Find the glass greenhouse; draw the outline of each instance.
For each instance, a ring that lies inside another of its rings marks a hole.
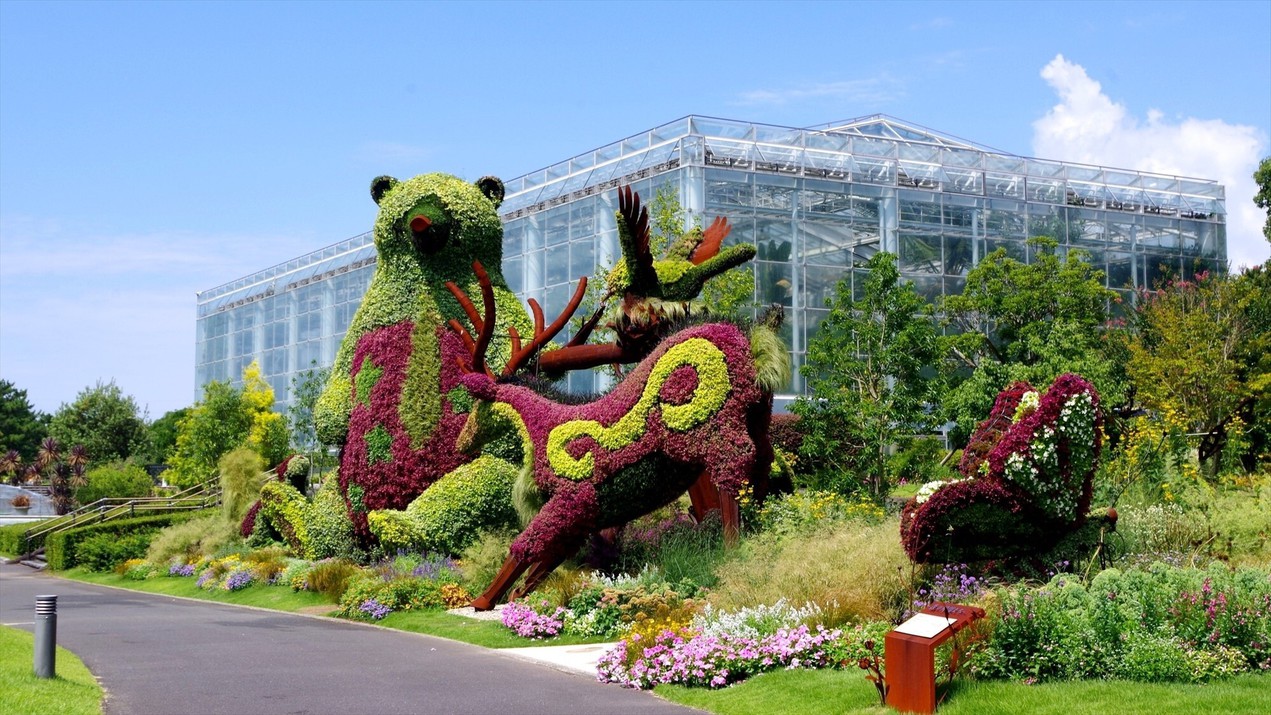
[[[786,306],[786,338],[797,366],[825,311],[825,302],[840,279],[863,282],[863,264],[879,250],[898,254],[901,273],[928,299],[961,292],[968,269],[999,247],[1021,260],[1030,260],[1026,237],[1046,235],[1057,239],[1063,252],[1079,249],[1106,275],[1107,285],[1129,297],[1135,289],[1203,270],[1226,270],[1225,191],[1218,182],[1013,156],[883,115],[801,129],[695,116],[686,117],[508,181],[501,212],[505,227],[503,273],[522,299],[536,297],[550,315],[564,308],[574,282],[617,259],[616,187],[629,184],[648,201],[662,185],[673,189],[693,221],[725,216],[734,226],[727,243],[750,242],[758,248],[753,267],[756,301]],[[196,392],[209,380],[237,380],[246,364],[257,358],[284,408],[293,375],[314,365],[329,365],[370,280],[376,259],[369,232],[197,295]],[[581,372],[570,377],[570,389],[603,389],[605,376]],[[802,388],[797,373],[785,400]]]

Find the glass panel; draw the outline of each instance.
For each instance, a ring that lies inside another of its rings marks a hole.
[[[805,220],[801,227],[802,261],[809,263],[838,266],[849,266],[852,256],[853,231],[848,223],[835,221],[817,221]]]
[[[570,244],[570,280],[576,280],[580,277],[586,276],[590,277],[595,273],[596,269],[594,246],[591,240],[575,241]]]
[[[859,157],[855,158],[857,168],[853,178],[862,181],[881,184],[894,184],[895,166],[891,161]]]
[[[985,172],[985,190],[988,195],[1016,198],[1023,198],[1024,194],[1025,182],[1024,178],[1018,175],[990,172]]]
[[[569,280],[569,245],[559,245],[548,248],[546,254],[546,284],[550,285],[564,282]]]
[[[709,118],[693,117],[692,121],[693,133],[699,134],[709,137],[720,137],[742,139],[750,138],[751,130],[751,125]]]
[[[902,223],[939,224],[941,220],[941,208],[938,195],[924,192],[902,191],[898,195],[899,216]]]
[[[944,238],[944,273],[956,276],[966,274],[972,265],[973,253],[972,237],[968,235],[946,234]]]
[[[941,237],[937,234],[922,234],[902,232],[899,237],[900,255],[899,263],[901,273],[940,273],[942,268]]]
[[[567,242],[569,238],[569,218],[568,209],[555,208],[545,212],[541,220],[544,227],[544,234],[546,245],[551,246]]]
[[[804,270],[804,276],[802,304],[808,308],[824,308],[834,296],[835,288],[839,281],[850,275],[841,268],[817,266],[807,266]]]
[[[788,308],[792,305],[793,286],[792,279],[792,267],[790,263],[776,263],[764,261],[755,261],[755,271],[757,286],[757,297],[761,304],[778,303]]]
[[[793,229],[791,220],[775,220],[759,218],[755,221],[756,235],[757,259],[770,261],[789,262],[792,254],[793,244]]]

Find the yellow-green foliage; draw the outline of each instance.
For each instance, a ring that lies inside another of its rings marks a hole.
[[[226,454],[218,463],[222,492],[222,511],[228,521],[235,523],[240,523],[253,503],[257,500],[262,484],[270,476],[263,472],[264,465],[259,454],[248,447],[241,447]]]
[[[774,393],[788,388],[792,374],[789,350],[778,334],[770,328],[761,324],[753,327],[749,335],[752,356],[754,360],[757,382],[765,391]]]
[[[257,452],[268,467],[286,457],[288,436],[285,420],[271,411],[275,396],[272,389],[262,377],[258,363],[252,362],[243,372],[243,388],[235,388],[226,383],[212,382],[205,385],[203,399],[178,423],[175,447],[169,461],[171,468],[167,475],[173,483],[182,486],[192,486],[213,477],[218,462],[227,452],[245,445]]]
[[[634,407],[609,428],[594,420],[577,420],[564,423],[552,429],[547,440],[548,462],[557,474],[575,480],[590,479],[594,470],[594,455],[589,451],[575,459],[564,447],[581,436],[590,436],[605,450],[618,450],[639,440],[645,431],[648,413],[658,405],[662,385],[678,367],[689,365],[696,370],[698,383],[691,399],[686,404],[660,404],[662,419],[671,430],[686,431],[701,424],[714,415],[727,398],[730,388],[727,362],[722,351],[705,338],[691,338],[670,348],[655,364],[639,400]]]
[[[287,483],[276,481],[269,481],[260,490],[261,507],[257,515],[257,519],[263,518],[284,537],[294,552],[301,555],[306,554],[309,538],[307,521],[309,505],[303,494]]]
[[[880,523],[886,514],[882,508],[862,495],[851,499],[837,492],[817,490],[799,490],[793,493],[775,496],[768,499],[758,514],[758,521],[767,536],[776,536],[820,529],[832,522],[848,522],[857,521],[872,524]]]
[[[238,538],[238,525],[226,520],[222,514],[210,514],[165,528],[152,539],[146,554],[147,561],[162,565],[177,559],[184,563],[191,563],[210,556]]]
[[[908,589],[900,578],[910,565],[898,540],[898,525],[893,519],[883,523],[835,522],[824,528],[782,538],[766,539],[762,535],[746,540],[738,556],[721,566],[717,573],[718,582],[708,599],[716,606],[727,609],[772,604],[783,598],[792,603],[816,602],[837,621],[885,619],[895,617],[907,599]]]
[[[384,548],[432,551],[454,554],[465,548],[480,530],[509,526],[517,522],[511,499],[512,483],[520,470],[508,462],[483,454],[472,462],[460,467],[429,487],[403,511],[371,511],[368,517],[369,526]]]
[[[351,552],[353,545],[353,528],[348,516],[345,503],[339,492],[337,479],[333,473],[327,477],[309,505],[306,517],[308,540],[304,556],[309,559],[320,559],[345,555]]]

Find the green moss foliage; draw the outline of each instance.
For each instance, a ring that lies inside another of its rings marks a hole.
[[[419,496],[403,511],[374,511],[369,514],[370,528],[385,549],[420,550],[456,554],[468,546],[480,531],[510,526],[518,519],[512,507],[511,490],[520,468],[506,461],[484,455],[450,473]]]

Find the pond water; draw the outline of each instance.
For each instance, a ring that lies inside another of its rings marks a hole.
[[[56,514],[50,497],[18,487],[0,484],[0,515],[10,515],[19,514],[18,510],[11,505],[11,500],[19,494],[24,494],[29,497],[31,505],[26,516],[48,516]]]

